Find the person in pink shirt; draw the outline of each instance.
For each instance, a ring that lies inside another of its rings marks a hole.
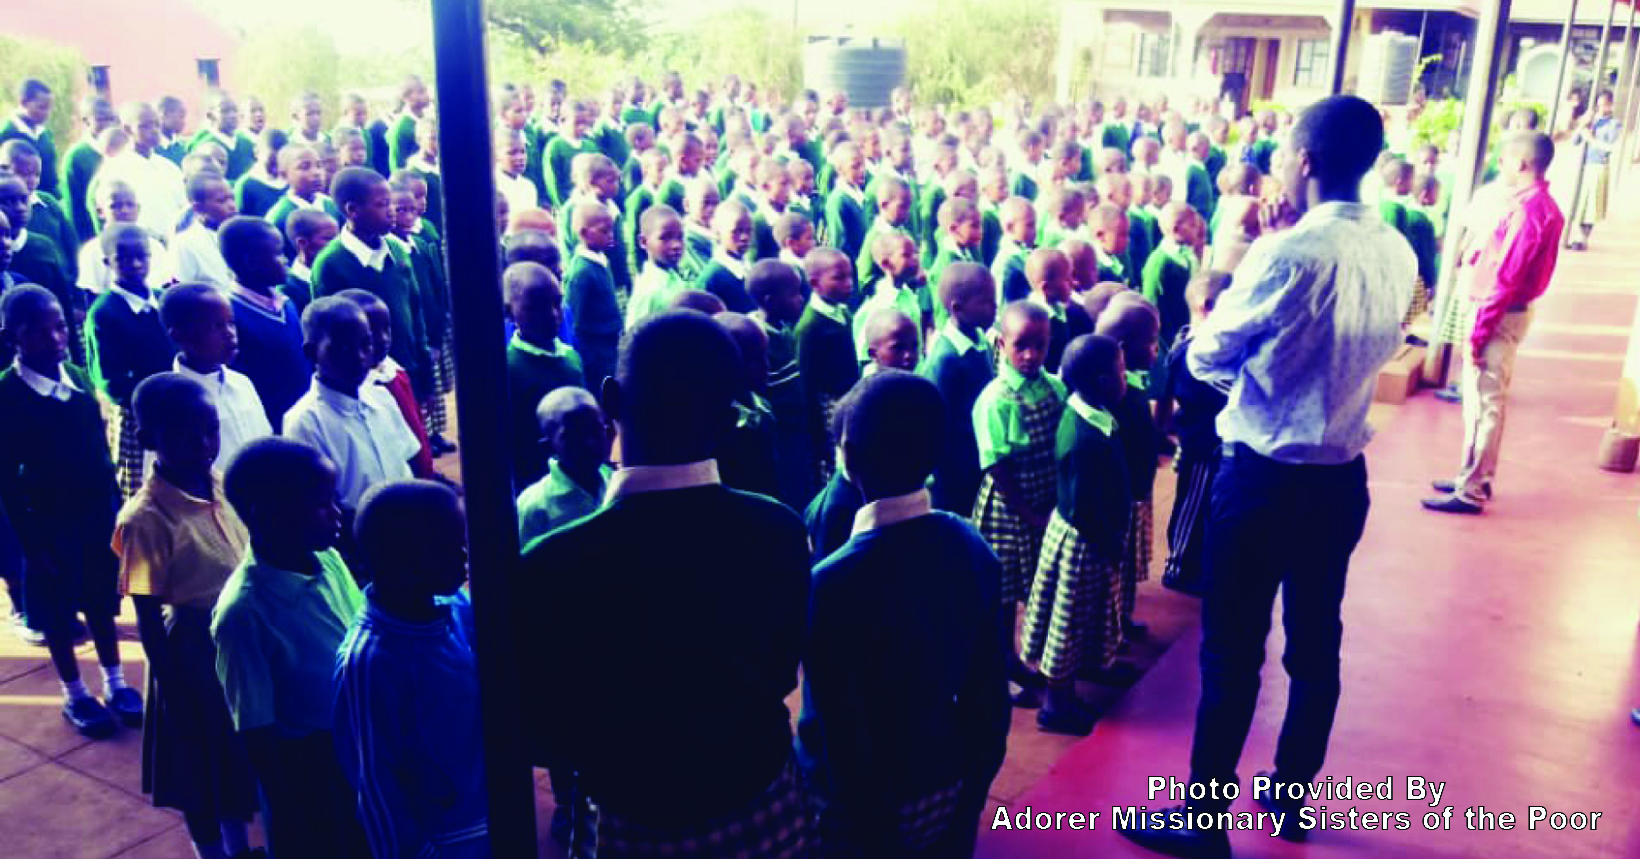
[[[1565,217],[1551,195],[1545,175],[1554,157],[1554,144],[1547,134],[1526,131],[1507,140],[1499,157],[1500,180],[1507,189],[1506,212],[1470,264],[1475,268],[1469,300],[1471,326],[1467,342],[1459,344],[1463,352],[1461,385],[1465,427],[1462,463],[1456,479],[1432,484],[1440,495],[1423,500],[1423,507],[1437,512],[1479,514],[1491,497],[1505,420],[1506,400],[1516,352],[1530,325],[1532,303],[1546,291],[1557,261]]]

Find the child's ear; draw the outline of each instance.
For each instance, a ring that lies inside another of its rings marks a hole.
[[[607,377],[600,382],[597,397],[607,423],[612,427],[618,423],[622,416],[621,397],[622,392],[619,382],[613,377]]]

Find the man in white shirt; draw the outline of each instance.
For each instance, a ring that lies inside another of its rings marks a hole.
[[[122,124],[132,143],[124,152],[110,158],[102,165],[92,183],[91,194],[93,200],[97,199],[99,187],[108,181],[119,180],[128,183],[136,193],[140,211],[138,223],[153,234],[162,236],[170,234],[187,205],[182,174],[178,166],[156,152],[160,141],[159,116],[149,104],[139,102],[126,105],[121,112]]]
[[[202,282],[227,291],[233,282],[233,276],[222,255],[216,233],[217,227],[238,213],[231,187],[221,175],[209,172],[200,172],[189,180],[187,187],[193,215],[191,223],[176,233],[171,242],[174,274],[180,282]]]

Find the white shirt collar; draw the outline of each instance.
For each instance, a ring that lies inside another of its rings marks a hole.
[[[288,268],[288,273],[305,282],[311,283],[311,267],[298,257],[297,259],[293,260]]]
[[[782,248],[779,253],[779,260],[796,268],[801,272],[804,268],[804,261],[788,249]]]
[[[218,129],[212,128],[210,131],[211,136],[222,145],[228,154],[232,153],[236,146],[238,131],[236,130],[233,136],[223,134]]]
[[[209,373],[201,373],[185,365],[180,354],[173,359],[173,371],[190,378],[198,382],[209,390],[213,388],[221,388],[226,382],[226,367],[219,367],[216,371]]]
[[[158,311],[158,302],[150,289],[147,296],[140,296],[133,293],[116,283],[110,283],[110,290],[127,304],[133,313],[140,314],[150,310]]]
[[[834,188],[844,194],[857,205],[863,205],[864,199],[864,191],[838,178]]]
[[[418,152],[407,160],[406,167],[415,171],[436,175],[440,172],[437,165],[427,160],[426,156],[422,153]]]
[[[852,534],[857,535],[869,531],[883,528],[930,514],[932,510],[931,497],[927,489],[918,489],[911,493],[884,498],[865,504],[855,515]]]
[[[82,391],[76,386],[61,364],[58,369],[58,378],[54,380],[36,372],[22,363],[20,359],[14,359],[12,366],[28,387],[40,396],[51,398],[66,403],[74,393]]]
[[[322,192],[315,193],[312,201],[304,200],[295,194],[293,190],[288,190],[285,196],[289,198],[298,211],[302,209],[324,211],[324,205],[329,199],[327,195]]]
[[[26,229],[19,231],[16,236],[7,241],[11,251],[14,255],[23,250],[27,242],[29,231]]]
[[[840,304],[835,304],[825,299],[816,291],[811,293],[809,304],[816,312],[831,319],[840,324],[847,324],[847,308]]]
[[[385,238],[377,248],[372,249],[361,240],[350,228],[342,230],[338,238],[344,248],[354,255],[363,266],[378,272],[384,271],[388,253],[388,248]]]
[[[392,383],[403,369],[401,365],[389,356],[384,358],[370,371],[367,382],[385,385]]]
[[[942,334],[955,348],[956,352],[959,356],[966,354],[969,350],[982,348],[979,344],[962,332],[954,319],[948,318],[942,330]]]
[[[729,256],[725,250],[720,247],[714,247],[712,261],[719,263],[732,275],[738,279],[744,280],[747,272],[747,265],[744,258],[738,259]]]
[[[45,127],[44,125],[38,126],[33,125],[22,110],[19,110],[14,113],[15,125],[32,139],[37,140]]]
[[[686,464],[634,466],[620,468],[610,477],[605,496],[605,503],[611,503],[623,497],[637,494],[718,485],[721,481],[716,458]]]
[[[605,253],[593,250],[584,243],[578,243],[574,252],[575,256],[580,257],[589,261],[597,264],[607,269],[609,265],[608,259]]]

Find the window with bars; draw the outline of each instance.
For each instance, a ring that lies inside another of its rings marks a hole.
[[[1171,34],[1167,32],[1140,32],[1139,37],[1137,73],[1139,77],[1159,78],[1171,76]]]
[[[204,58],[195,60],[200,77],[208,87],[216,87],[220,85],[219,66],[219,61],[213,58],[209,59]]]
[[[1304,39],[1298,41],[1293,80],[1293,86],[1304,88],[1320,88],[1329,85],[1331,69],[1331,43],[1329,39]]]

